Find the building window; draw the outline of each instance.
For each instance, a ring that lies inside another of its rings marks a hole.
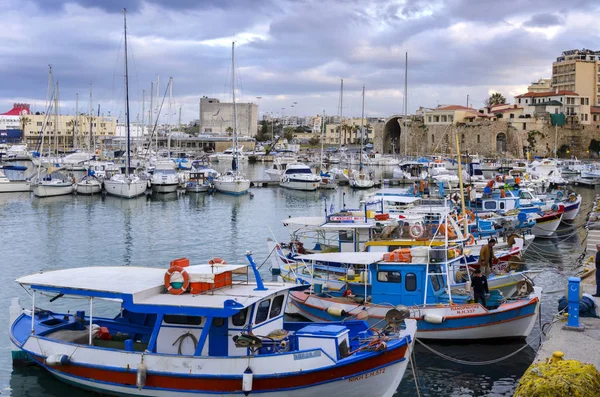
[[[504,153],[506,150],[506,134],[502,133],[499,133],[496,138],[496,151],[499,153]]]
[[[464,133],[462,134],[461,135],[461,144],[464,144],[465,142],[465,137]]]
[[[526,98],[525,100],[525,104],[528,104],[528,100]]]
[[[105,127],[105,124],[107,123],[101,123],[100,125],[101,127]]]
[[[585,103],[585,99],[583,98],[581,98],[580,103],[582,105],[586,104]]]
[[[42,126],[43,124],[43,123],[38,121],[37,124],[37,126]]]
[[[512,113],[510,113],[509,118],[514,119],[515,115]]]
[[[478,133],[477,138],[477,142],[479,145],[480,141],[480,136]]]
[[[431,123],[432,121],[432,117],[430,116],[428,116],[428,122]]]
[[[431,143],[434,143],[434,134],[432,134],[431,137]]]
[[[593,117],[593,121],[597,121],[597,115],[594,115]]]
[[[518,101],[519,104],[521,104],[521,98],[519,98]]]

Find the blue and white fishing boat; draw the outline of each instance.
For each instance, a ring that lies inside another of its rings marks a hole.
[[[373,331],[364,320],[314,324],[283,321],[290,291],[303,287],[279,282],[263,283],[251,256],[247,254],[250,265],[231,265],[215,258],[207,264],[191,266],[185,258],[173,261],[169,269],[130,266],[116,267],[99,266],[41,272],[19,278],[17,282],[31,291],[32,307],[23,310],[17,297],[12,300],[10,338],[16,349],[12,357],[24,356],[66,383],[104,394],[134,396],[238,396],[251,394],[257,396],[280,396],[391,397],[396,391],[405,371],[413,346],[417,322],[408,319],[408,309],[392,310],[386,315],[386,332]],[[79,298],[70,302],[89,302],[89,312],[73,311],[59,313],[37,307],[48,294],[52,297],[47,304],[65,296]],[[115,305],[115,316],[97,316],[98,304],[105,309],[109,302]],[[256,282],[248,281],[251,268]]]
[[[394,259],[382,253],[327,253],[299,256],[301,260],[325,263],[342,263],[356,267],[361,266],[368,269],[357,277],[358,284],[354,289],[348,285],[338,290],[329,288],[326,279],[320,282],[314,281],[312,291],[292,291],[288,313],[296,313],[314,321],[338,321],[356,318],[367,319],[369,323],[374,324],[384,320],[386,311],[399,304],[410,307],[411,317],[417,321],[417,337],[426,339],[452,340],[506,338],[526,338],[536,323],[540,308],[541,288],[526,280],[520,282],[513,296],[503,296],[499,290],[491,290],[485,307],[479,303],[470,303],[470,281],[464,284],[464,288],[449,288],[449,280],[457,279],[457,272],[465,270],[461,255],[450,255],[450,250],[431,248],[425,255],[411,256],[410,251],[400,253],[400,258]]]

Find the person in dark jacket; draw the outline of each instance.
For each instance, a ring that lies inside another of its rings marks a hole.
[[[597,250],[595,258],[595,264],[596,272],[595,276],[596,280],[596,294],[592,295],[595,297],[600,297],[600,244],[597,244],[596,247]]]
[[[481,273],[481,269],[477,268],[474,273],[471,279],[471,284],[475,301],[476,303],[479,302],[486,308],[486,299],[489,295],[488,285],[486,276]]]

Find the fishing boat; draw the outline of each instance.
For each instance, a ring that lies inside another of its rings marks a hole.
[[[313,191],[318,189],[321,181],[321,177],[315,175],[307,165],[300,163],[288,164],[280,180],[280,186],[288,189],[306,191]]]
[[[216,190],[221,193],[233,195],[243,195],[247,193],[250,187],[250,182],[239,170],[239,157],[241,153],[241,149],[239,150],[234,150],[231,159],[232,169],[214,179],[214,185]],[[233,147],[238,148],[237,113],[235,90],[235,43],[232,43],[232,87],[234,127],[233,130]]]
[[[214,189],[213,180],[218,174],[215,170],[206,165],[202,164],[198,161],[192,162],[192,167],[190,171],[188,180],[186,183],[186,191],[190,193],[195,193],[212,192]]]
[[[485,307],[479,303],[470,303],[470,283],[461,291],[448,287],[448,280],[453,280],[455,272],[462,268],[460,254],[449,254],[449,247],[435,248],[425,256],[411,256],[411,249],[386,254],[376,253],[329,253],[306,255],[299,257],[305,261],[336,262],[366,269],[358,277],[359,285],[355,290],[346,286],[339,290],[330,289],[326,283],[314,284],[312,290],[292,291],[288,313],[299,314],[314,321],[340,321],[358,317],[367,319],[371,325],[383,320],[387,311],[396,305],[404,305],[410,308],[411,318],[417,320],[417,337],[424,339],[451,340],[469,340],[503,338],[524,338],[528,336],[537,321],[540,308],[541,289],[524,280],[514,296],[504,296],[497,290],[491,290]]]
[[[125,78],[126,126],[127,136],[126,161],[124,173],[114,175],[109,179],[104,182],[104,188],[109,195],[130,199],[144,194],[148,186],[148,181],[137,175],[131,173],[131,152],[129,98],[128,80],[127,33],[125,24],[124,29],[124,54]]]
[[[250,265],[232,265],[214,257],[208,264],[190,266],[186,258],[175,259],[168,268],[98,266],[41,272],[16,279],[20,285],[30,289],[33,303],[30,309],[22,309],[18,297],[12,300],[9,338],[14,346],[13,359],[27,359],[68,384],[103,394],[166,397],[188,395],[207,397],[217,395],[231,397],[240,395],[283,396],[331,395],[349,397],[391,397],[398,388],[413,349],[416,321],[405,318],[410,314],[406,308],[388,310],[385,333],[371,327],[363,320],[333,323],[284,322],[284,312],[290,292],[302,286],[282,282],[263,283],[251,255],[247,254]],[[43,294],[51,294],[52,302],[65,296],[89,300],[89,313],[82,310],[59,313],[37,307],[36,302]],[[97,305],[105,307],[112,303],[117,315],[104,317],[96,314]],[[255,282],[249,280],[250,271],[254,274]]]

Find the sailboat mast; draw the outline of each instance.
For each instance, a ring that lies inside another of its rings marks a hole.
[[[321,124],[320,128],[321,132],[321,145],[320,164],[320,169],[322,172],[323,168],[323,154],[324,148],[325,130],[325,110],[323,110]]]
[[[125,60],[124,64],[125,70],[125,86],[126,108],[126,119],[127,141],[127,157],[126,172],[126,176],[129,177],[130,167],[130,122],[129,101],[128,80],[127,45],[126,19],[126,9],[124,8],[124,58]]]
[[[173,79],[174,78],[170,77],[169,82],[169,105],[168,112],[169,110],[168,121],[168,129],[167,127],[168,135],[168,146],[169,144],[167,156],[170,158],[171,157],[170,150],[170,137],[172,129],[171,127],[172,119],[172,85]]]
[[[234,50],[235,46],[235,42],[232,42],[232,91],[233,113],[233,127],[234,159],[232,163],[232,167],[233,171],[237,171],[238,167],[238,151],[237,128],[237,114],[235,94],[235,54]]]
[[[142,137],[144,136],[145,118],[145,90],[143,90],[142,95],[142,111],[141,128],[141,132],[138,131],[138,135],[137,133],[138,139],[138,143],[141,136]],[[136,149],[136,153],[138,149],[138,147],[137,146]]]
[[[160,88],[160,77],[158,74],[157,76],[156,97],[157,101],[156,102],[156,110],[155,108],[156,116],[156,122],[158,125],[159,113],[159,108]],[[158,155],[158,130],[155,137],[156,154]]]
[[[148,151],[152,150],[151,149],[152,144],[153,124],[153,110],[152,112],[153,106],[153,82],[151,82],[150,95],[150,99],[149,120],[149,136]]]
[[[78,138],[78,133],[79,129],[78,126],[79,122],[78,101],[78,93],[76,93],[76,102],[75,119],[75,123],[73,133],[73,146],[77,149],[79,145]]]
[[[89,134],[87,142],[88,150],[92,150],[93,137],[92,136],[93,130],[92,128],[93,124],[93,120],[92,99],[92,85],[90,82],[89,108],[88,116],[89,118]]]
[[[58,157],[58,138],[57,134],[58,122],[58,92],[59,84],[60,83],[56,82],[55,98],[55,102],[54,123],[54,130],[53,128],[54,138],[55,153]],[[50,146],[49,144],[49,148],[50,150]]]
[[[364,132],[364,111],[365,91],[365,87],[363,84],[362,91],[362,102],[361,123],[361,127],[360,152],[360,162],[359,169],[361,172],[363,167],[362,162],[363,152]]]
[[[405,55],[405,71],[404,94],[404,120],[405,128],[404,130],[406,135],[405,138],[405,157],[409,156],[408,155],[407,150],[408,152],[408,138],[407,127],[408,105],[407,91],[408,77],[408,52],[406,52]]]
[[[343,123],[343,79],[341,79],[340,92],[340,130],[339,145],[341,148],[342,143]]]

